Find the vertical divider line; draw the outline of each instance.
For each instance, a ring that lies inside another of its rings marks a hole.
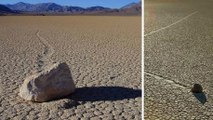
[[[142,77],[141,75],[142,81],[142,120],[144,120],[144,0],[141,0],[141,2],[142,6],[141,4],[142,10],[141,15],[142,13],[141,17],[142,17],[141,21],[142,19],[141,29],[142,27],[141,32],[142,33],[141,36],[142,39],[141,44],[141,54],[142,52],[141,59],[141,73]]]

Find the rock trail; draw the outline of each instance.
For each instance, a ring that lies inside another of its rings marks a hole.
[[[49,44],[47,40],[40,35],[40,31],[38,30],[36,33],[36,35],[40,41],[43,45],[44,47],[44,51],[42,55],[38,55],[37,60],[38,69],[36,70],[40,70],[43,66],[44,67],[45,64],[48,65],[54,62],[51,58],[55,51],[53,47]]]
[[[176,86],[184,89],[191,89],[189,87],[174,80],[170,79],[167,78],[160,75],[157,75],[153,73],[148,72],[144,72],[144,74],[148,75],[155,78],[155,79],[159,80],[163,80]]]
[[[150,32],[144,35],[144,37],[151,35],[165,29],[172,27],[172,26],[177,24],[181,22],[182,22],[182,21],[187,19],[193,15],[198,13],[198,11],[196,11],[190,14],[175,22],[166,26],[156,30]]]

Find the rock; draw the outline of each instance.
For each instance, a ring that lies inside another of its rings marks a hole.
[[[196,93],[202,93],[203,91],[203,89],[201,85],[199,84],[194,84],[193,89],[192,87],[191,92]]]
[[[26,78],[20,89],[20,91],[19,96],[27,100],[35,102],[43,102],[48,101],[59,98],[65,96],[66,96],[74,92],[75,91],[75,87],[74,82],[72,78],[70,70],[67,64],[65,63],[55,63],[55,64],[47,68],[40,72],[30,76]]]

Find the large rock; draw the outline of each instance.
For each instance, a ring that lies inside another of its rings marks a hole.
[[[70,70],[67,64],[65,63],[55,63],[55,64],[47,68],[40,72],[30,76],[27,78],[25,80],[22,86],[21,85],[19,96],[27,100],[37,102],[43,102],[48,101],[59,98],[65,96],[66,96],[74,92],[75,91],[75,87],[74,82],[72,78]]]

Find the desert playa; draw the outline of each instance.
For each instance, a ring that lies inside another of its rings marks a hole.
[[[53,119],[57,120],[62,119],[69,119],[73,120],[82,119],[120,119],[141,119],[141,32],[141,17],[131,16],[126,17],[121,16],[48,16],[2,16],[0,19],[0,104],[0,115],[2,120],[11,119],[15,119],[19,120],[24,119]],[[69,96],[59,99],[42,103],[35,103],[24,100],[18,96],[19,89],[25,78],[41,68],[49,65],[52,61],[61,62],[66,62],[70,69],[74,81],[77,88],[75,93]]]
[[[200,1],[202,0],[145,0],[145,13],[144,17],[145,21],[145,34],[144,38],[145,50],[145,81],[144,85],[145,87],[145,119],[150,120],[160,119],[163,120],[204,120],[209,120],[213,119],[213,95],[212,97],[213,89],[212,85],[213,75],[213,40],[213,15],[211,11],[213,10],[212,6],[213,2],[210,0]],[[203,93],[196,94],[190,93],[191,89],[195,83],[201,85],[203,89]]]

